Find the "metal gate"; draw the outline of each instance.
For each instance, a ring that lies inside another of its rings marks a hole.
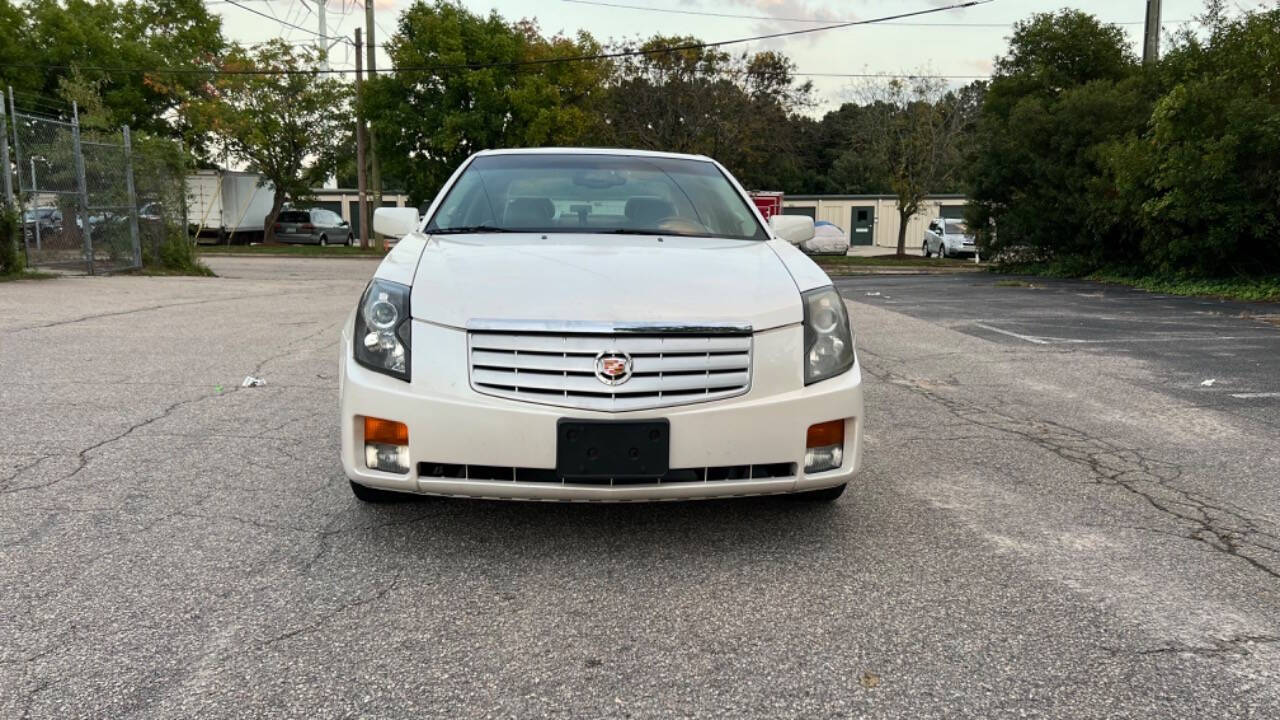
[[[23,200],[23,240],[29,266],[97,274],[139,268],[142,262],[129,130],[127,126],[116,132],[92,133],[92,137],[85,137],[74,105],[71,122],[17,111],[10,91],[9,108],[14,133],[13,142],[18,188]]]

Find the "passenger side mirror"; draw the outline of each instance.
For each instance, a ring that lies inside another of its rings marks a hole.
[[[815,234],[814,219],[801,215],[774,215],[769,218],[769,223],[775,235],[780,238],[785,240],[794,245],[798,245],[812,239]]]
[[[384,207],[375,209],[373,215],[373,230],[377,233],[398,238],[413,232],[417,229],[419,218],[417,209],[413,208]]]

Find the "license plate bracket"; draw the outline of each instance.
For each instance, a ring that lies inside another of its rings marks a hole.
[[[557,474],[563,479],[660,478],[669,471],[670,436],[669,421],[665,419],[636,421],[587,420],[563,418],[557,422]]]

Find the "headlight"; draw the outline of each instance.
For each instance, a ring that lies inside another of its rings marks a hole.
[[[374,278],[370,283],[361,299],[355,322],[355,331],[353,340],[355,361],[368,368],[406,381],[410,381],[410,361],[411,335],[409,298],[410,288],[400,284]]]
[[[828,286],[803,293],[804,321],[805,385],[810,384],[836,376],[850,369],[854,363],[854,353],[853,340],[846,307],[838,292],[832,287]]]

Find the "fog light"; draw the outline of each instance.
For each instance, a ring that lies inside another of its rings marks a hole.
[[[371,417],[364,417],[364,431],[366,466],[371,469],[400,474],[408,473],[410,464],[407,426],[402,423]]]
[[[821,472],[839,468],[842,463],[843,449],[842,445],[832,445],[816,448],[806,449],[805,460],[805,473],[811,473]]]
[[[805,459],[805,473],[822,472],[839,468],[842,464],[843,458],[844,431],[845,421],[841,419],[812,425],[808,428]]]
[[[365,448],[367,468],[388,472],[403,474],[409,471],[409,457],[408,446],[379,443],[366,443]]]

